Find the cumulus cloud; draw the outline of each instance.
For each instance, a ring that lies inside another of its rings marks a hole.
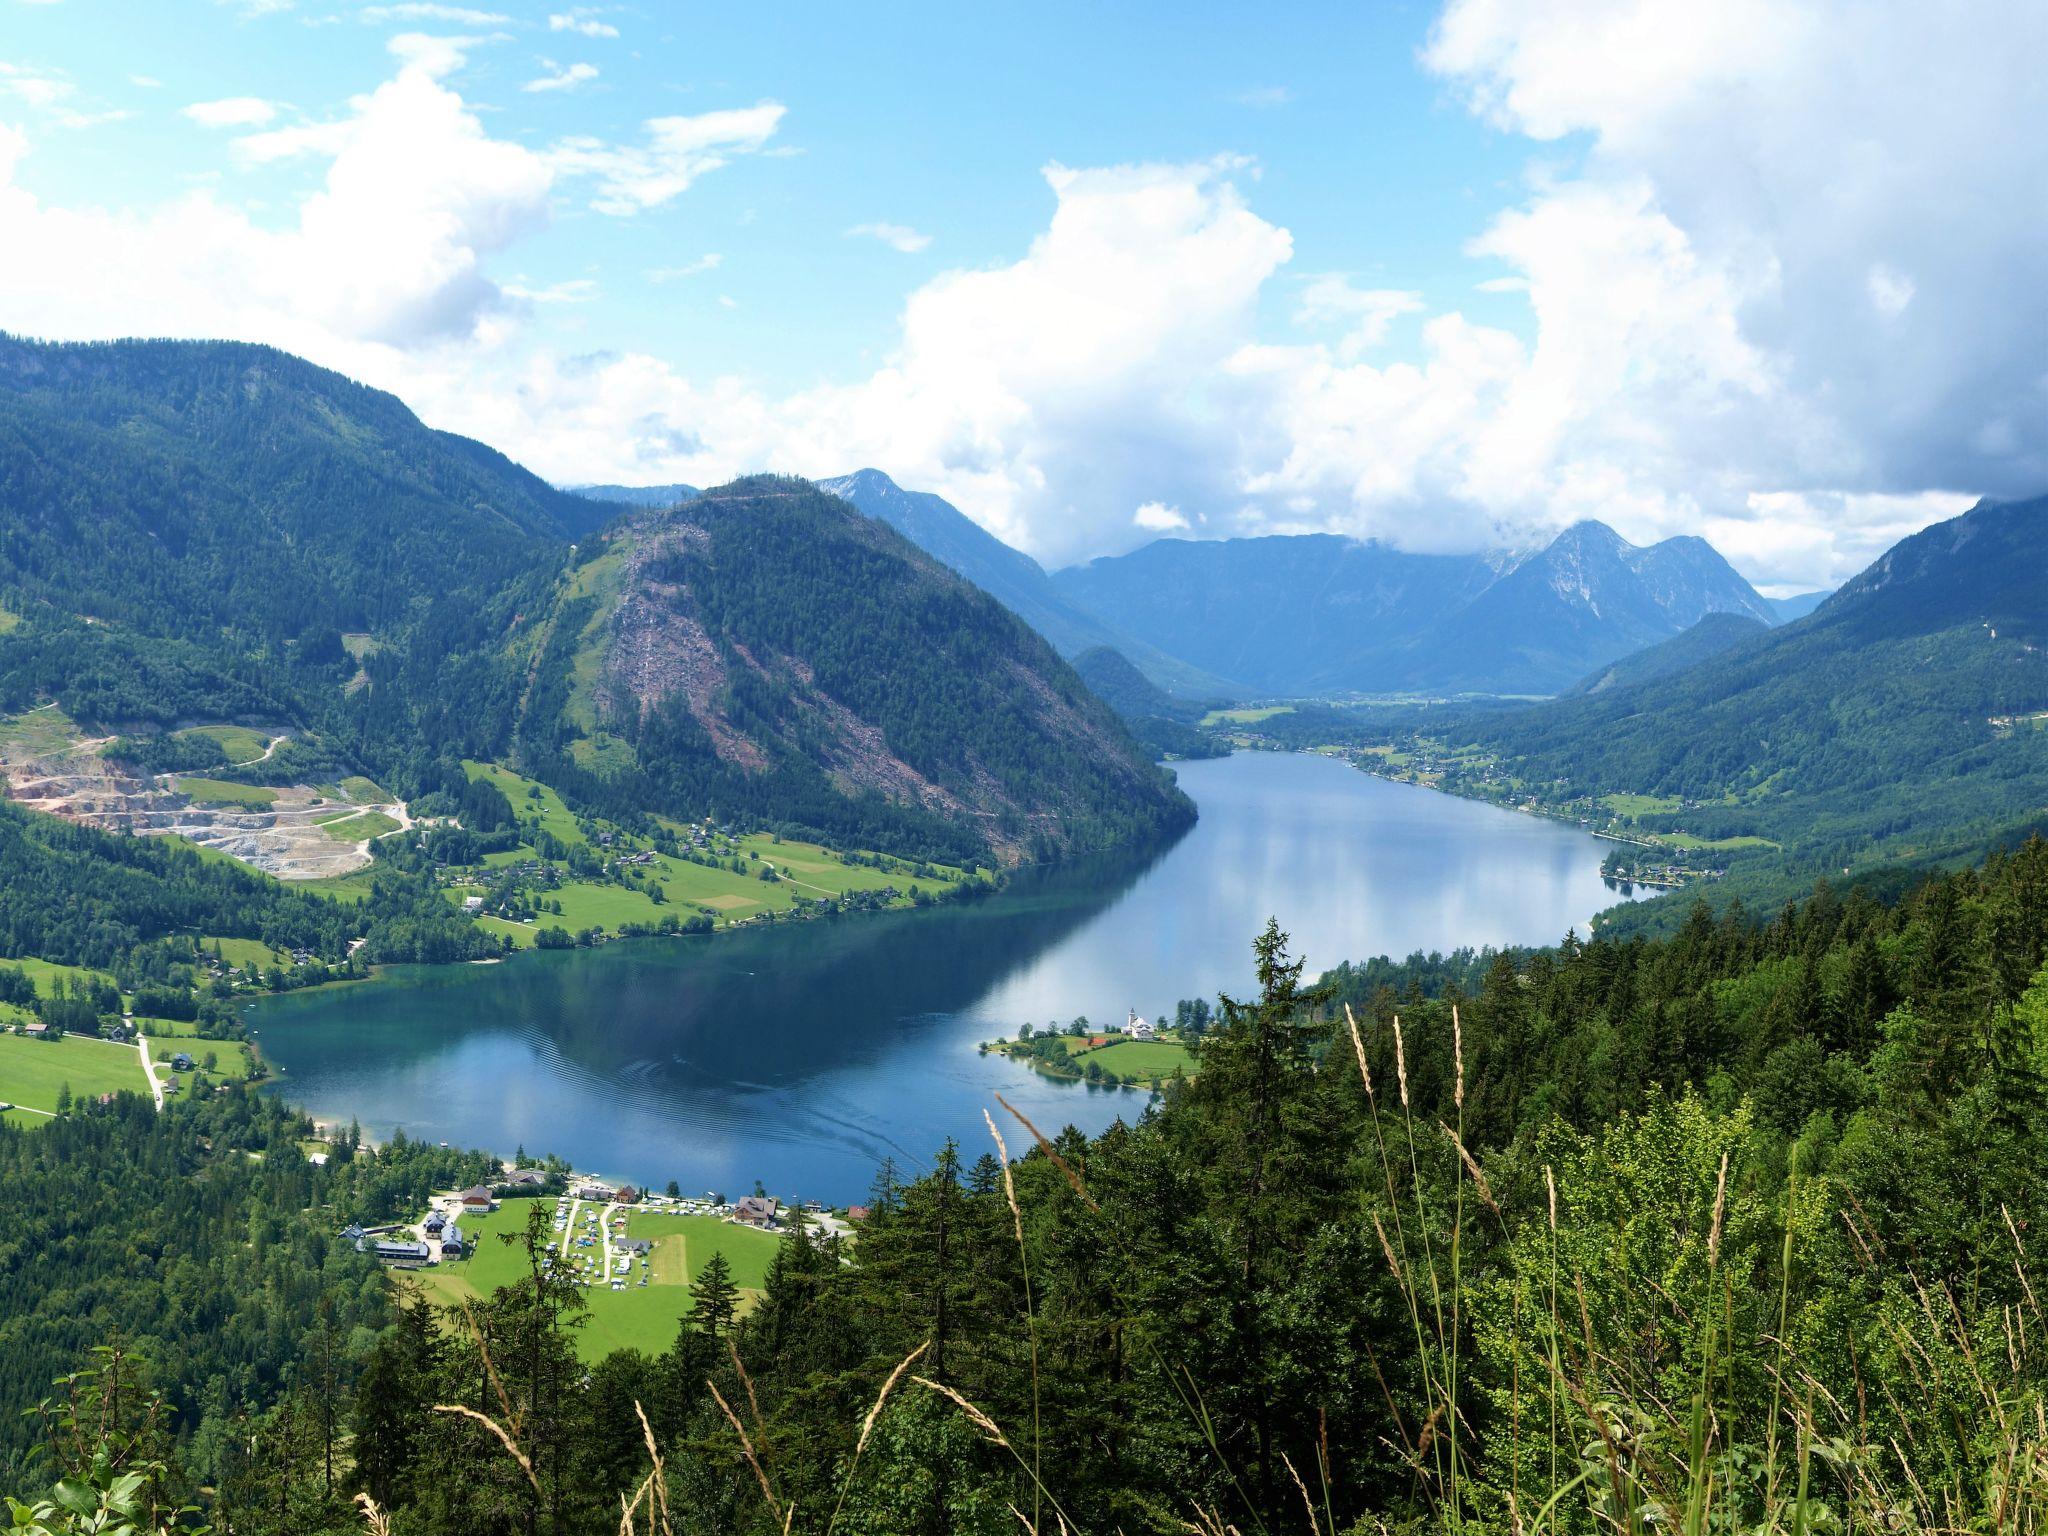
[[[562,67],[550,60],[539,61],[546,73],[523,84],[520,89],[529,93],[542,93],[569,90],[598,77],[599,71],[595,66],[581,62]]]
[[[585,136],[562,140],[548,153],[549,164],[561,175],[590,177],[598,184],[590,206],[601,213],[625,217],[665,204],[687,190],[697,179],[730,163],[733,158],[762,150],[787,111],[780,103],[762,102],[753,107],[651,119],[644,124],[645,142],[640,145],[618,145]]]
[[[1384,343],[1395,319],[1424,310],[1423,296],[1417,291],[1356,288],[1346,276],[1332,274],[1313,278],[1304,289],[1297,313],[1297,322],[1311,328],[1335,328],[1341,332],[1339,353],[1348,360]]]
[[[1634,444],[1568,421],[1559,456],[1599,455],[1631,485],[1677,509],[1696,501],[1714,517],[1739,518],[1757,494],[1792,493],[1777,515],[1826,520],[1851,548],[1906,498],[1937,491],[2021,494],[2048,484],[2048,417],[2040,337],[2048,334],[2048,292],[2031,276],[2048,235],[2048,202],[2019,190],[2048,185],[2048,137],[2019,129],[2034,98],[2033,62],[2048,43],[2048,12],[2024,0],[1966,0],[1931,11],[1904,0],[1737,0],[1701,7],[1670,0],[1453,0],[1438,25],[1427,59],[1491,122],[1539,141],[1587,134],[1591,146],[1577,175],[1536,193],[1516,224],[1505,220],[1489,242],[1543,239],[1563,260],[1622,284],[1675,283],[1689,316],[1655,325],[1669,365],[1646,399],[1630,399]],[[1542,335],[1561,364],[1570,338],[1590,334],[1588,366],[1600,378],[1603,293],[1561,291],[1562,265],[1530,289]],[[1632,206],[1634,256],[1616,265],[1605,253],[1618,205]]]
[[[1155,502],[1148,502],[1136,508],[1131,520],[1134,527],[1154,533],[1165,533],[1188,530],[1191,525],[1187,517],[1177,509]]]
[[[854,226],[845,231],[848,237],[875,239],[902,253],[911,254],[921,252],[930,246],[933,237],[907,226],[885,222],[872,222]]]
[[[257,97],[233,97],[193,103],[181,109],[181,115],[205,127],[220,128],[261,126],[268,123],[276,116],[277,106],[271,102]]]
[[[569,32],[592,38],[617,38],[620,34],[616,27],[597,18],[600,13],[593,8],[577,8],[564,13],[551,14],[548,18],[549,30],[559,32]]]

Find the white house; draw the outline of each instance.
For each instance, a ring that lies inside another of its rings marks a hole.
[[[1152,1022],[1140,1016],[1132,1009],[1129,1014],[1124,1032],[1131,1038],[1142,1040],[1156,1039],[1156,1029]]]

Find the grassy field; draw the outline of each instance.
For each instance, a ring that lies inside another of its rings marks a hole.
[[[1195,1058],[1186,1047],[1174,1041],[1123,1040],[1076,1055],[1074,1059],[1084,1068],[1090,1062],[1096,1063],[1105,1071],[1128,1077],[1166,1079],[1177,1069],[1192,1077],[1195,1070]]]
[[[739,871],[657,853],[634,871],[637,879],[654,881],[665,899],[658,903],[646,892],[602,880],[568,880],[536,896],[563,909],[540,914],[532,926],[481,915],[476,921],[523,947],[531,945],[540,927],[558,926],[573,932],[594,928],[615,932],[628,923],[653,927],[669,914],[687,918],[703,909],[722,927],[768,911],[787,912],[801,899],[815,900],[892,887],[903,893],[914,883],[938,896],[968,879],[969,871],[933,865],[934,875],[920,879],[902,871],[855,865],[822,845],[757,834],[719,844],[718,858],[740,857]],[[464,764],[472,779],[488,779],[505,792],[522,821],[537,818],[541,828],[565,844],[589,840],[555,792],[501,766],[472,762]],[[529,845],[484,855],[484,865],[496,869],[525,863],[537,857]],[[483,890],[481,884],[457,884],[444,892],[453,903]],[[668,821],[669,831],[686,838],[693,829]],[[760,879],[762,866],[772,866],[779,879]]]
[[[399,829],[400,823],[382,812],[368,811],[349,815],[320,824],[328,836],[338,841],[352,843],[380,836]]]
[[[222,747],[231,762],[245,763],[263,756],[271,741],[271,733],[247,726],[227,724],[214,724],[187,728],[173,734],[180,738],[205,737],[214,740]]]
[[[542,829],[566,845],[587,842],[574,816],[554,790],[496,764],[465,761],[463,766],[472,781],[482,779],[490,781],[506,795],[515,817],[523,823],[537,815]]]
[[[191,1056],[198,1069],[217,1081],[242,1082],[251,1077],[254,1067],[252,1048],[245,1042],[199,1038],[158,1028],[159,1021],[151,1021],[142,1031],[149,1040],[152,1060],[158,1063],[160,1076],[169,1076],[168,1064],[173,1056],[182,1052]],[[210,1054],[216,1062],[212,1069],[203,1065]]]
[[[328,896],[337,900],[358,904],[367,899],[371,890],[373,874],[372,869],[362,869],[346,875],[294,882],[295,889]]]
[[[376,782],[360,774],[343,778],[339,787],[348,798],[358,804],[388,803],[391,798]]]
[[[16,759],[58,755],[74,749],[83,738],[83,732],[57,705],[52,704],[0,719],[0,754]]]
[[[90,1098],[106,1092],[132,1091],[145,1094],[148,1089],[135,1049],[77,1035],[51,1041],[0,1033],[0,1100],[34,1109],[54,1111],[61,1087],[68,1083],[75,1098]]]
[[[20,970],[33,982],[40,997],[52,997],[56,995],[59,981],[76,985],[88,983],[95,979],[113,982],[110,976],[81,967],[58,964],[34,958],[19,958],[0,961],[0,965]]]
[[[1678,798],[1626,793],[1613,793],[1601,797],[1604,804],[1616,814],[1633,818],[1648,814],[1667,813],[1678,809],[1680,802]]]
[[[641,1272],[636,1259],[627,1289],[614,1292],[600,1282],[581,1292],[587,1301],[586,1320],[578,1331],[578,1353],[589,1362],[623,1347],[658,1354],[667,1349],[691,1303],[687,1287],[714,1252],[723,1252],[742,1292],[758,1293],[777,1242],[774,1236],[709,1217],[630,1212],[626,1234],[655,1242],[649,1265],[650,1284],[643,1288],[636,1283]],[[500,1235],[522,1231],[530,1202],[552,1213],[553,1200],[536,1202],[508,1201],[488,1215],[463,1217],[460,1225],[475,1244],[472,1256],[419,1271],[416,1277],[431,1298],[444,1303],[483,1296],[516,1278],[525,1260],[517,1246],[500,1242]],[[573,1236],[581,1236],[586,1228],[579,1214]],[[589,1255],[596,1250],[570,1247],[571,1255]]]
[[[257,940],[245,938],[202,936],[200,942],[202,949],[209,953],[217,949],[224,962],[243,969],[251,965],[268,966],[273,964],[284,966],[290,963],[290,956]]]
[[[202,805],[259,808],[271,805],[277,799],[277,791],[268,787],[245,785],[199,776],[182,776],[176,782],[176,789]]]
[[[1268,719],[1293,712],[1295,706],[1287,705],[1222,709],[1209,711],[1201,722],[1204,727],[1213,727],[1220,724],[1255,724]]]

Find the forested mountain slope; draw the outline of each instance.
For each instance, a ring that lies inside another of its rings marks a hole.
[[[535,769],[595,803],[633,803],[674,812],[771,815],[869,846],[913,845],[919,853],[992,855],[1002,861],[1096,848],[1184,823],[1192,811],[1110,712],[1025,622],[887,527],[805,481],[755,477],[625,521],[587,549],[549,621],[520,719],[520,748]]]
[[[404,798],[462,786],[461,759],[525,763],[615,815],[722,816],[809,828],[870,847],[1010,859],[1098,847],[1184,821],[1189,808],[1066,666],[1007,612],[835,498],[795,484],[711,498],[685,516],[559,491],[484,446],[426,428],[397,399],[268,348],[222,343],[140,342],[57,346],[0,337],[0,716],[53,702],[75,729],[64,750],[94,754],[102,736],[153,771],[219,772],[311,787],[365,775]],[[275,760],[236,765],[209,739],[155,740],[172,727],[239,720],[293,738]],[[634,530],[606,545],[595,533],[624,514]],[[694,491],[658,487],[661,508]]]
[[[277,643],[319,631],[386,631],[407,622],[416,603],[444,594],[492,595],[548,560],[591,510],[481,444],[426,428],[397,399],[273,349],[236,343],[144,342],[45,344],[0,337],[0,595],[24,617],[48,608],[155,635]]]
[[[1652,681],[1687,669],[1707,659],[1769,633],[1769,625],[1747,614],[1711,613],[1678,636],[1643,649],[1601,668],[1568,691],[1572,695],[1595,692]]]
[[[1577,794],[1612,792],[1681,798],[1691,804],[1663,819],[1707,837],[1757,835],[1796,848],[1809,868],[1854,865],[1872,857],[1966,856],[2048,819],[2048,497],[2019,503],[1988,503],[1904,540],[1802,621],[1749,638],[1688,668],[1516,711],[1446,722],[1443,728],[1498,755],[1503,769],[1526,783],[1567,785]]]

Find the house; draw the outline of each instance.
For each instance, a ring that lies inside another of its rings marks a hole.
[[[621,1204],[632,1204],[638,1201],[639,1193],[632,1185],[628,1184],[620,1187],[612,1197],[615,1202]]]
[[[404,1266],[424,1264],[430,1260],[431,1253],[427,1243],[384,1238],[357,1240],[357,1252],[371,1252],[379,1261]]]
[[[490,1211],[495,1208],[496,1202],[489,1187],[479,1185],[461,1193],[460,1199],[461,1206],[466,1210]]]
[[[24,1033],[30,1036],[37,1037],[47,1036],[49,1026],[41,1020],[33,1020],[24,1026]]]
[[[586,1181],[573,1191],[574,1199],[586,1201],[609,1201],[613,1194],[611,1187],[594,1181]]]
[[[484,897],[473,895],[464,898],[463,907],[466,912],[474,913],[481,911],[484,905]]]
[[[734,1208],[734,1219],[740,1223],[766,1228],[776,1225],[781,1203],[776,1197],[756,1196],[747,1196],[739,1200]]]
[[[341,1236],[343,1240],[355,1244],[360,1244],[366,1234],[360,1224],[352,1223],[343,1229]]]
[[[448,1224],[447,1219],[442,1213],[437,1211],[429,1215],[424,1224],[423,1229],[429,1237],[441,1234]]]
[[[1148,1040],[1156,1038],[1157,1031],[1150,1021],[1140,1016],[1132,1008],[1126,1024],[1126,1034],[1132,1038],[1142,1040]]]
[[[465,1250],[465,1240],[461,1228],[453,1222],[447,1224],[441,1236],[440,1247],[444,1256],[461,1256]]]
[[[539,1189],[545,1186],[548,1177],[542,1170],[526,1168],[514,1170],[502,1182],[501,1187],[517,1191]]]
[[[615,1251],[631,1255],[645,1256],[651,1254],[652,1246],[651,1240],[628,1238],[623,1236],[615,1235],[612,1240],[612,1245]]]
[[[847,1221],[856,1223],[866,1221],[871,1215],[870,1208],[863,1204],[856,1204],[849,1207],[847,1211]]]
[[[187,1052],[176,1052],[171,1058],[171,1065],[173,1070],[181,1072],[188,1072],[193,1070],[194,1064],[193,1058]]]

